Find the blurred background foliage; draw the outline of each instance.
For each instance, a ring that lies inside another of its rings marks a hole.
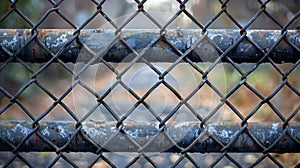
[[[29,20],[34,24],[36,24],[46,12],[54,6],[50,1],[31,0],[16,0],[12,1],[6,0],[2,0],[0,7],[0,15],[2,18],[6,12],[11,12],[6,19],[1,18],[0,28],[31,28],[30,24],[26,23],[22,17],[17,13],[22,13],[26,15]],[[79,26],[90,17],[97,10],[95,4],[91,1],[72,0],[54,1],[51,2],[59,4],[59,10],[65,15],[74,23]],[[216,15],[221,10],[222,5],[219,1],[201,0],[191,0],[186,3],[186,9],[204,25],[210,21],[212,17]],[[299,0],[290,0],[286,1],[278,0],[272,0],[266,4],[266,11],[280,23],[283,24],[287,23],[299,10]],[[256,12],[258,12],[261,6],[256,0],[230,0],[227,4],[226,10],[242,25],[245,25]],[[132,13],[136,10],[137,4],[132,0],[125,0],[121,1],[117,0],[107,0],[102,7],[103,12],[113,19],[116,20],[121,17]],[[179,3],[175,0],[163,0],[159,1],[149,0],[144,4],[144,9],[150,12],[163,12],[171,17],[174,14],[179,10]],[[38,28],[71,28],[69,24],[58,15],[57,13],[53,12],[47,18]],[[266,14],[262,14],[250,27],[256,29],[280,29]],[[208,28],[218,28],[223,29],[238,28],[224,13]],[[181,22],[177,26],[189,28],[197,28],[184,14],[180,14],[178,21]],[[84,28],[99,28],[106,24],[104,19],[101,16],[97,17]],[[299,26],[299,20],[290,25],[289,29],[294,29]],[[156,20],[160,17],[165,17],[162,15],[156,15]],[[18,10],[14,10],[16,6]],[[134,25],[139,27],[140,25]]]
[[[13,3],[8,0],[2,0],[0,3],[0,18],[4,16],[6,13],[10,13],[7,18],[6,18],[0,22],[0,28],[6,28],[10,29],[19,28],[31,28],[30,24],[24,20],[24,18],[18,14],[20,12],[24,14],[27,18],[33,22],[36,22],[41,16],[44,9],[44,6],[45,2],[42,2],[38,0],[20,0],[12,1],[16,3]],[[13,10],[17,5],[18,11],[13,11]]]

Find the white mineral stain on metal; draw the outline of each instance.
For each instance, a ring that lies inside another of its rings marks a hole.
[[[238,52],[242,53],[245,52],[247,53],[248,50],[252,48],[250,44],[242,43],[241,42],[238,46]]]
[[[180,122],[182,123],[178,123],[173,127],[175,128],[189,127],[190,125],[190,123],[188,122]],[[183,128],[185,129],[187,128]]]
[[[59,135],[64,138],[66,138],[68,136],[63,127],[62,126],[58,126]]]
[[[223,139],[231,139],[233,138],[235,134],[232,134],[234,133],[230,130],[225,130],[219,131],[217,130],[213,127],[208,127],[208,131],[210,134],[214,134]]]
[[[51,43],[48,43],[51,41],[51,37],[50,36],[46,36],[48,37],[45,37],[45,43],[48,48],[52,47],[51,46]]]
[[[221,33],[220,32],[214,33],[209,33],[209,31],[207,36],[211,39],[212,39],[218,36],[221,36]]]
[[[116,127],[111,127],[110,130],[112,131],[116,131]]]
[[[126,131],[127,134],[132,138],[138,138],[140,133],[142,130],[143,129],[136,129],[133,131],[128,130],[130,131]]]
[[[65,44],[68,40],[66,37],[67,35],[66,34],[62,34],[61,36],[56,39],[54,44],[52,44],[52,47],[60,47]]]
[[[47,127],[42,131],[40,132],[45,136],[50,136],[49,128]]]
[[[292,128],[290,128],[291,135],[294,135],[294,129]]]
[[[220,37],[220,41],[223,41],[224,40],[224,36],[221,34],[213,34],[215,33],[209,34],[208,32],[208,37],[212,40],[217,37]]]
[[[272,130],[270,132],[271,134],[275,134],[278,133],[278,130],[277,130],[279,126],[280,123],[275,123],[273,124],[272,125]]]
[[[24,136],[28,135],[30,133],[30,129],[27,128],[22,126],[21,124],[17,124],[16,127],[15,125],[13,129],[12,127],[12,131],[16,133],[19,129],[20,131],[23,135]]]
[[[17,35],[14,35],[12,41],[9,43],[11,43],[10,46],[11,44],[13,51],[14,49],[14,48],[16,45],[18,41],[17,39]]]
[[[175,42],[174,40],[174,45],[178,47],[181,47],[182,45],[182,41],[180,40],[176,40]]]
[[[279,37],[280,36],[276,36],[276,34],[272,34],[272,35],[266,37],[266,41],[269,42],[271,42],[271,44],[277,41]]]
[[[2,44],[3,46],[12,47],[10,48],[14,50],[14,48],[16,45],[18,41],[17,36],[19,35],[14,35],[12,39],[12,40],[9,41],[5,39],[5,40],[2,41]]]
[[[225,130],[223,130],[218,134],[222,136],[221,137],[227,138],[231,138],[233,137],[228,135],[230,135],[230,132]]]
[[[242,53],[242,51],[243,53],[245,49],[242,47],[238,47],[239,50],[238,51]]]
[[[14,136],[12,136],[10,131],[8,130],[7,129],[6,134],[8,138],[11,142],[14,142]]]
[[[4,46],[8,46],[8,41],[5,39],[4,39],[1,44]]]
[[[82,128],[88,136],[92,138],[96,138],[104,136],[107,136],[107,133],[105,133],[109,130],[105,130],[103,129],[98,127],[98,129],[95,128],[87,125],[85,124],[84,123]],[[114,131],[109,131],[112,132],[116,132]]]

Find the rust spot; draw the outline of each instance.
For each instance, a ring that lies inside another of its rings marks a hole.
[[[287,49],[289,45],[286,43],[288,42],[282,41],[279,43],[279,46],[283,49]],[[286,52],[287,52],[287,51],[286,50]]]
[[[265,34],[261,31],[259,31],[259,38],[262,39],[263,39],[264,35]]]
[[[89,31],[80,31],[80,35],[84,37],[85,36],[89,37],[95,32]],[[97,30],[96,33],[100,33],[100,31],[98,32]]]
[[[7,33],[7,35],[12,36],[16,34],[19,34],[20,31],[22,35],[22,30],[20,29],[5,29],[3,32]]]
[[[33,56],[35,59],[38,54],[37,51],[38,53],[39,46],[37,44],[32,47]]]
[[[117,57],[121,57],[121,52],[122,54],[121,49],[117,49],[116,54]]]
[[[34,137],[34,141],[37,143],[39,143],[39,138],[37,134],[35,132]]]
[[[24,32],[25,36],[31,36],[31,31],[28,29],[27,28]]]
[[[55,31],[51,29],[42,29],[39,33],[40,37],[43,38],[43,36],[48,35],[46,34],[52,33]]]
[[[154,122],[153,124],[152,122],[151,127],[155,128],[155,126],[156,126]]]
[[[165,44],[166,46],[165,41],[164,43],[161,39],[158,43],[161,48],[165,48]]]

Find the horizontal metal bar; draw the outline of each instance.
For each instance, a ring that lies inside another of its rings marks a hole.
[[[164,38],[148,50],[143,57],[152,62],[172,62],[179,57],[172,47],[165,42],[167,39],[183,53],[193,46],[198,40],[203,39],[197,47],[186,56],[195,62],[213,62],[221,55],[220,50],[225,51],[235,43],[241,36],[239,30],[209,30],[208,36],[210,40],[204,38],[200,30],[192,29],[175,29],[168,30]],[[36,40],[32,40],[27,46],[31,36],[31,29],[0,29],[0,62],[3,62],[23,47],[26,46],[17,56],[25,62],[34,62],[39,63],[48,61],[52,58],[51,54],[41,47],[43,45],[55,54],[72,38],[75,30],[69,29],[43,29],[39,30],[38,37],[40,44]],[[77,39],[72,42],[62,53],[59,57],[63,62],[84,62],[90,60],[93,55],[87,51],[101,52],[107,47],[109,48],[104,57],[105,60],[111,62],[128,62],[133,59],[131,52],[124,43],[118,40],[111,46],[108,46],[116,36],[114,30],[86,29],[82,29]],[[227,54],[228,58],[238,63],[247,62],[256,62],[261,59],[264,55],[262,51],[267,52],[278,40],[282,35],[280,30],[247,30],[247,37],[256,43],[261,48],[258,49],[246,39],[242,40],[236,47]],[[269,56],[275,63],[295,62],[299,59],[300,35],[300,30],[289,30],[285,38],[289,40],[289,43],[283,41],[273,49]],[[148,46],[154,40],[160,37],[159,30],[122,30],[121,36],[127,43],[131,47],[136,51],[140,51]],[[81,41],[89,48],[83,48]],[[221,60],[225,62],[229,60],[225,57]],[[216,44],[212,45],[212,40]],[[295,45],[298,49],[294,49]],[[263,61],[269,61],[268,59]]]
[[[296,143],[295,139],[300,141],[300,123],[290,123],[284,130],[282,123],[249,123],[247,129],[239,135],[238,132],[242,129],[239,123],[229,123],[211,124],[205,131],[201,131],[200,123],[168,123],[163,130],[158,127],[159,123],[132,122],[124,123],[123,127],[124,133],[115,127],[117,122],[110,122],[92,121],[82,123],[82,134],[77,134],[75,138],[70,139],[76,131],[75,126],[75,122],[69,121],[43,121],[39,123],[39,127],[37,131],[59,148],[63,146],[69,141],[71,141],[69,145],[61,151],[72,152],[70,151],[95,152],[98,148],[85,138],[88,137],[96,144],[103,147],[104,151],[119,152],[136,152],[140,150],[147,152],[182,152],[181,149],[188,147],[196,140],[193,146],[186,151],[191,152],[220,152],[223,147],[231,143],[231,142],[237,134],[238,138],[225,150],[229,152],[262,152],[265,150],[255,143],[247,131],[251,133],[266,148],[273,146],[267,151],[280,153],[289,152],[300,152],[300,144]],[[32,134],[32,122],[28,121],[10,121],[2,120],[0,123],[0,151],[11,151],[23,141],[26,136],[31,135],[27,140],[24,144],[20,146],[19,151],[40,151],[55,151],[55,149],[46,144],[36,133]],[[175,147],[169,138],[173,139],[179,147]],[[223,144],[223,146],[216,142],[216,139]],[[290,134],[294,139],[289,136]],[[162,131],[165,133],[160,133]],[[202,138],[197,137],[202,136]]]

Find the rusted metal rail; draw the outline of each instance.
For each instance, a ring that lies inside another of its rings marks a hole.
[[[172,62],[180,56],[179,51],[183,53],[197,43],[197,46],[192,51],[187,53],[187,57],[194,62],[213,62],[224,52],[231,47],[234,46],[222,59],[223,62],[227,62],[229,57],[234,62],[240,63],[243,62],[257,62],[268,53],[268,57],[277,63],[292,62],[296,62],[300,57],[300,30],[292,30],[283,32],[275,30],[249,30],[241,34],[239,30],[210,30],[205,35],[199,30],[187,29],[189,30],[168,30],[166,34],[162,35],[158,30],[123,30],[116,35],[114,30],[106,30],[86,29],[82,30],[78,33],[71,29],[42,29],[37,32],[32,31],[29,29],[19,29],[15,30],[3,29],[0,32],[0,62],[6,61],[9,57],[17,57],[26,62],[47,62],[57,53],[59,53],[59,59],[65,62],[82,62],[87,61],[97,53],[108,48],[103,58],[107,61],[112,62],[127,62],[131,61],[132,49],[139,51],[145,48],[155,40],[159,39],[149,50],[143,58],[153,62]],[[234,45],[238,40],[242,40],[238,45]],[[268,62],[268,59],[264,59],[263,62]],[[200,44],[196,41],[200,39]],[[15,58],[11,61],[17,61]]]
[[[97,152],[97,147],[90,142],[102,146],[104,151],[121,152],[182,152],[186,150],[186,152],[220,152],[224,151],[231,152],[275,152],[279,153],[288,152],[300,152],[300,146],[299,141],[300,139],[300,123],[291,123],[283,129],[283,123],[250,123],[245,127],[241,127],[239,123],[211,124],[206,130],[201,132],[200,123],[170,123],[163,129],[159,128],[158,123],[147,123],[139,122],[124,123],[122,129],[118,129],[115,122],[93,122],[95,121],[81,123],[79,134],[75,127],[75,122],[67,121],[45,121],[41,122],[33,129],[31,121],[6,121],[2,120],[0,123],[0,151],[10,151],[15,150],[14,146],[18,146],[26,137],[30,136],[18,149],[18,151],[37,151],[41,152],[50,151],[55,151],[63,146],[70,141],[70,143],[61,151],[66,151]],[[56,146],[56,149],[48,145],[39,137],[42,136]],[[104,142],[110,139],[109,143]]]

